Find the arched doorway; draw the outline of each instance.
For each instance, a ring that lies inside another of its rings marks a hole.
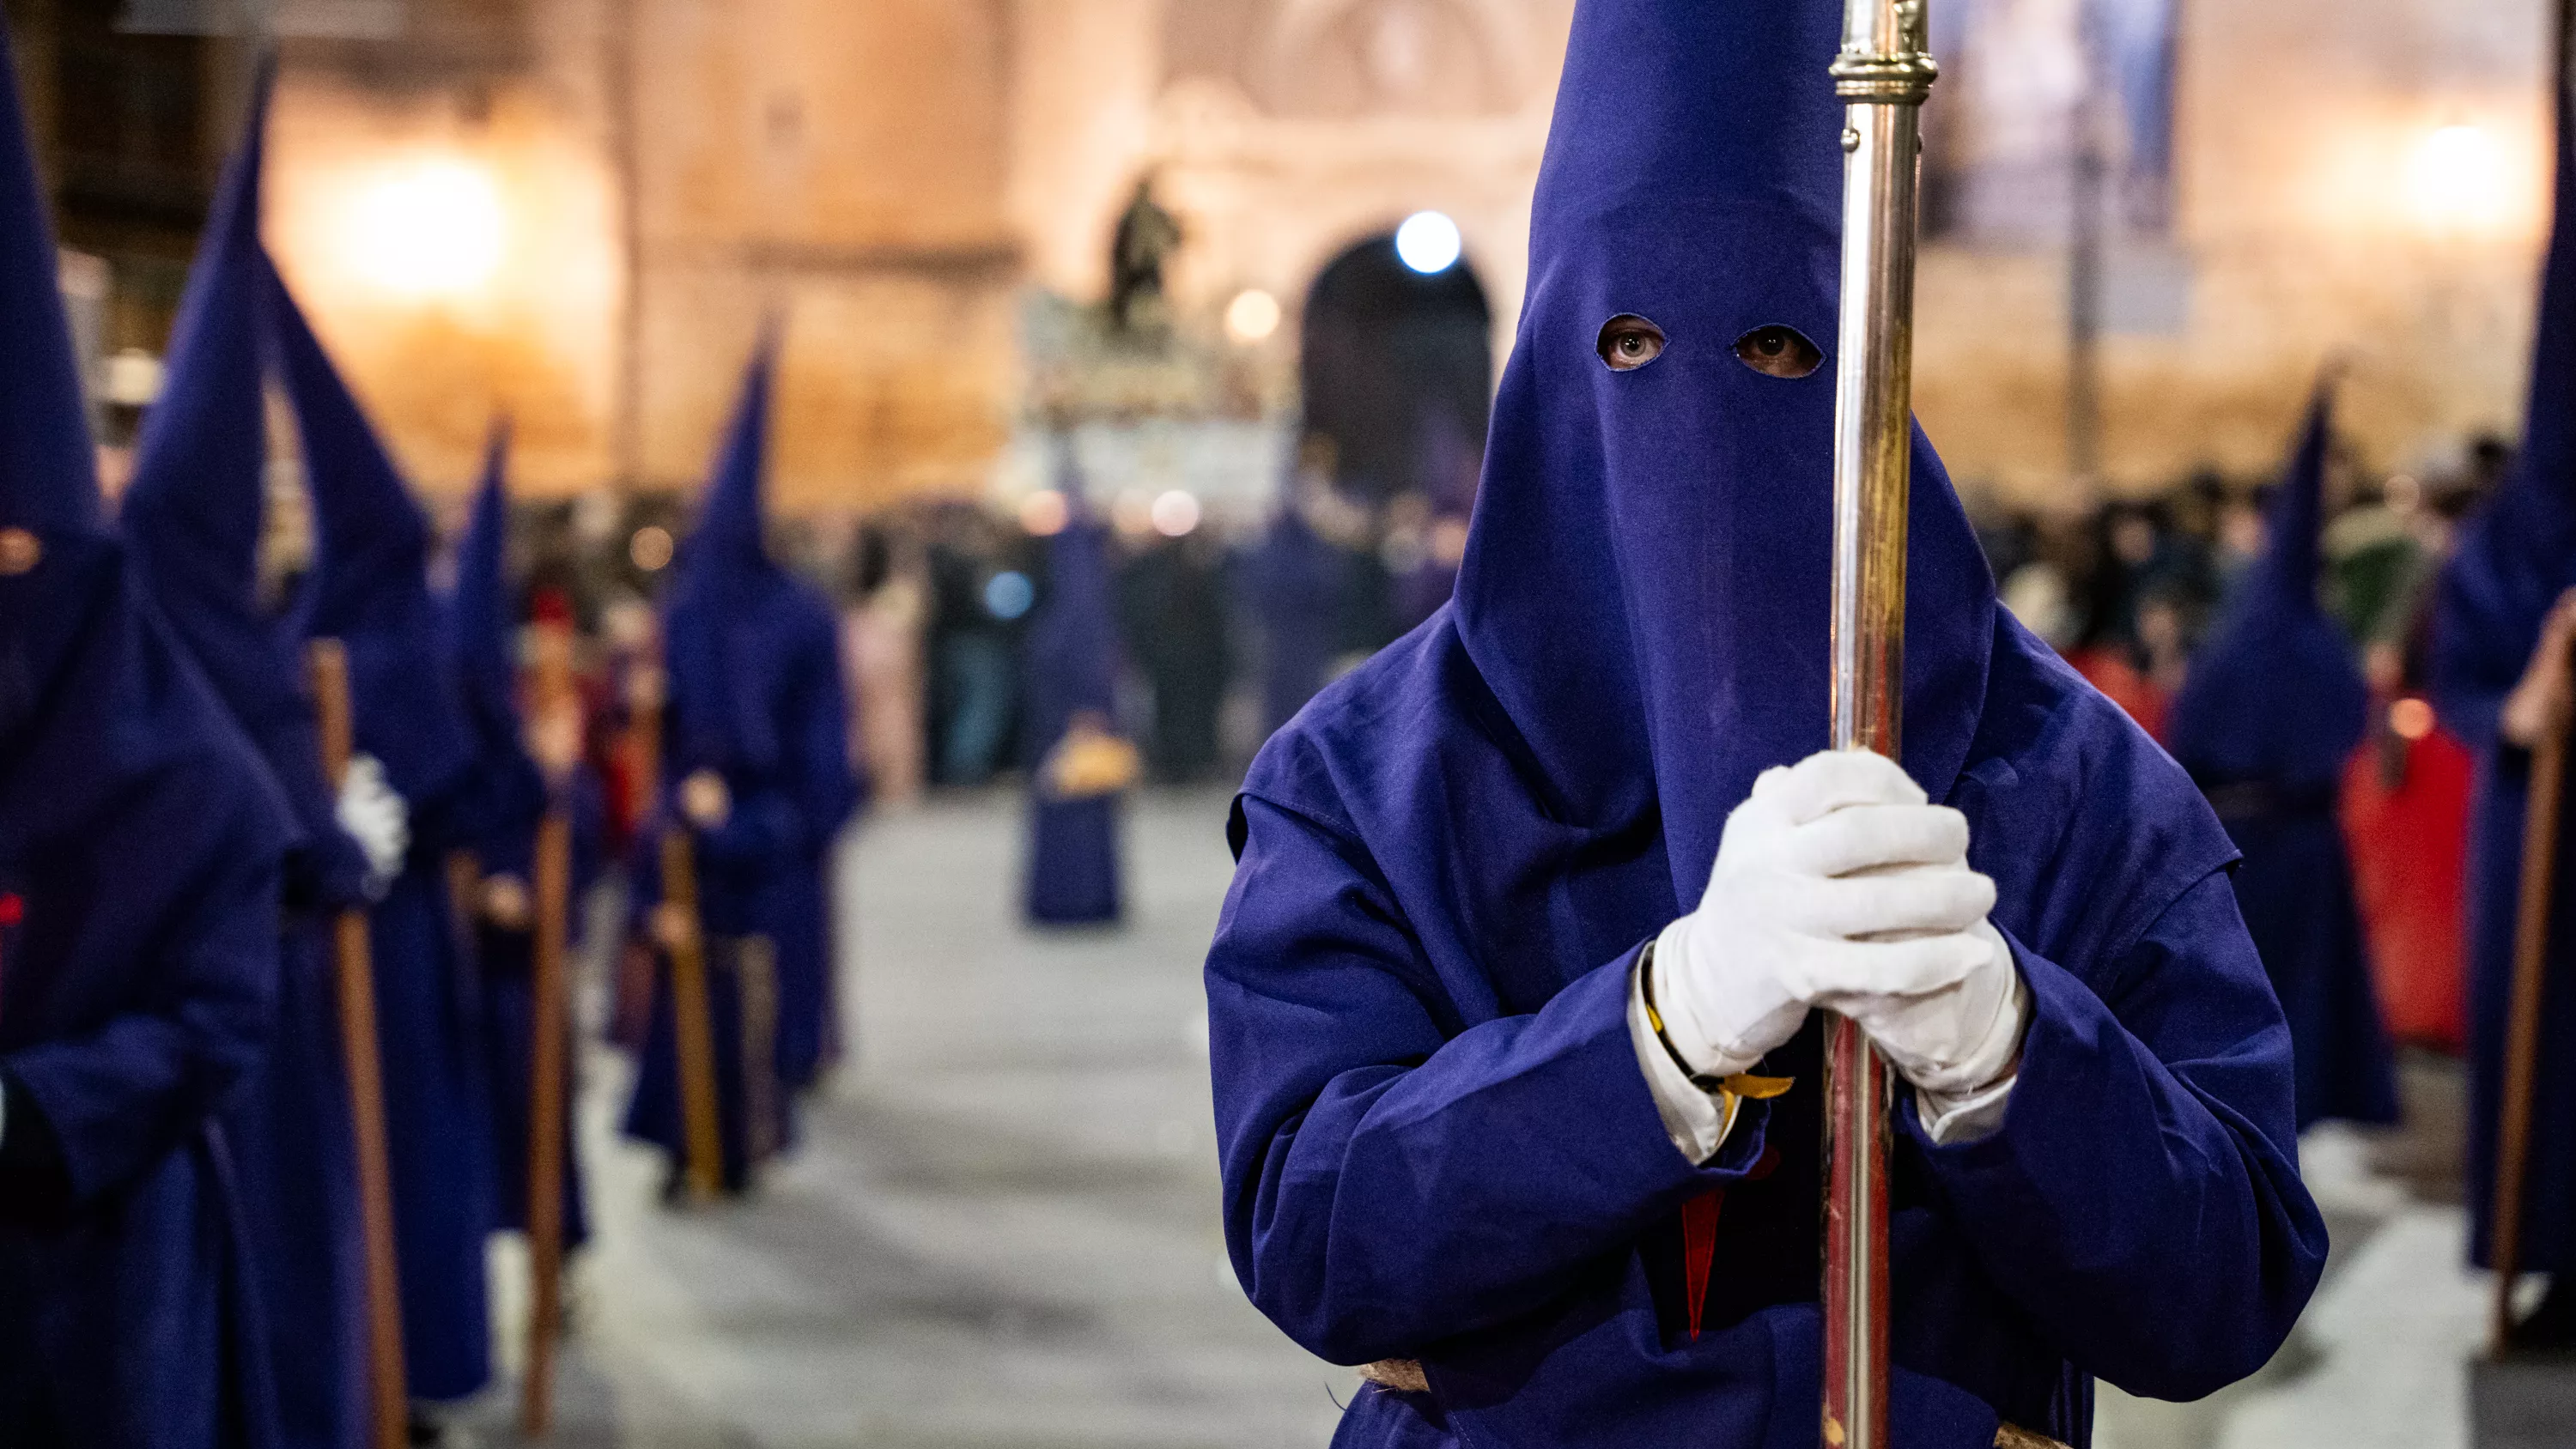
[[[1417,272],[1400,256],[1393,233],[1354,244],[1322,269],[1305,305],[1300,370],[1306,430],[1330,438],[1336,449],[1336,482],[1356,500],[1379,504],[1406,494],[1423,495],[1439,507],[1463,506],[1453,460],[1462,442],[1470,455],[1480,452],[1489,416],[1492,379],[1491,311],[1483,288],[1464,256],[1434,273]]]

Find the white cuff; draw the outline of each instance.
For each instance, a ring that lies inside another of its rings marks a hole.
[[[1627,1021],[1632,1044],[1669,1137],[1676,1149],[1697,1166],[1715,1157],[1731,1131],[1738,1100],[1701,1091],[1658,1038],[1646,1005],[1643,974],[1653,959],[1651,950],[1640,953],[1638,964],[1632,971]]]
[[[1999,1131],[2007,1114],[2009,1096],[2017,1080],[2017,1073],[1964,1096],[1950,1097],[1917,1090],[1918,1114],[1927,1135],[1936,1146],[1977,1141]]]
[[[1918,1115],[1934,1145],[1973,1142],[1999,1131],[2006,1117],[2010,1093],[2018,1078],[2018,1059],[2031,1011],[2029,988],[2005,939],[1989,923],[1981,929],[1993,939],[2011,976],[2011,990],[1970,1064],[1982,1068],[1970,1080],[1985,1079],[1988,1084],[1955,1094],[1917,1090]]]

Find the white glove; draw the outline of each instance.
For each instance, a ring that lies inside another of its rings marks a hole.
[[[381,894],[400,874],[410,847],[407,803],[390,788],[380,761],[361,753],[350,760],[337,801],[336,816],[339,826],[357,842],[368,861],[371,893]]]
[[[1959,811],[1935,806],[1897,764],[1871,753],[1828,751],[1758,777],[1750,797],[1729,816],[1708,889],[1698,909],[1665,929],[1655,947],[1655,999],[1673,1048],[1703,1077],[1724,1077],[1745,1071],[1795,1034],[1811,1008],[1830,1008],[1891,1032],[1890,1059],[1920,1086],[1916,1067],[1945,1085],[1989,1055],[1983,1037],[1964,1043],[1960,1036],[1990,1031],[1996,993],[2010,996],[2019,978],[1986,918],[1996,899],[1992,881],[1965,866],[1969,829]],[[2015,1034],[1995,1065],[2009,1062]]]

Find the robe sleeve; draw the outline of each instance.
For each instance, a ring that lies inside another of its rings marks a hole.
[[[1346,1364],[1417,1354],[1434,1341],[1522,1316],[1631,1253],[1640,1235],[1694,1196],[1742,1179],[1762,1154],[1768,1106],[1749,1103],[1711,1165],[1695,1168],[1670,1141],[1631,1041],[1626,1013],[1635,949],[1581,973],[1538,1012],[1462,1026],[1374,866],[1357,845],[1303,815],[1246,795],[1238,867],[1205,970],[1226,1227],[1235,1272],[1253,1301],[1292,1338],[1325,1359]]]
[[[2197,1399],[2260,1368],[2286,1337],[2322,1273],[2326,1229],[2296,1170],[2290,1037],[2222,870],[2183,893],[2118,961],[2107,999],[2060,966],[2013,942],[2033,1003],[2018,1074],[1999,1131],[1971,1142],[1933,1146],[1911,1107],[1902,1114],[1953,1218],[1995,1283],[2043,1325],[2078,1367],[2136,1394],[2169,1399]]]
[[[41,1041],[0,1057],[11,1095],[12,1129],[22,1102],[41,1115],[50,1132],[69,1206],[77,1208],[133,1179],[186,1139],[212,1113],[266,1047],[272,1024],[277,969],[280,862],[277,851],[245,849],[239,839],[224,841],[170,897],[183,903],[155,935],[167,962],[143,974],[153,987],[88,1032]]]

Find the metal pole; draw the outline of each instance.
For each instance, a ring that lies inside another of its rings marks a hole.
[[[1847,111],[1834,478],[1832,741],[1835,747],[1899,755],[1911,425],[1911,354],[1920,162],[1919,113],[1938,72],[1927,50],[1925,0],[1848,0],[1843,46],[1831,69]],[[1855,1022],[1827,1017],[1823,1443],[1827,1449],[1888,1449],[1887,1195],[1890,1074]]]

